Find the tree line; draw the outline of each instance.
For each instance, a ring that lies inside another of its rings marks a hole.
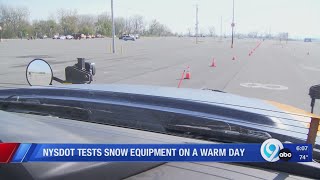
[[[24,38],[32,36],[35,37],[45,36],[51,37],[57,34],[64,35],[71,35],[75,33],[79,33],[89,35],[102,34],[100,35],[111,37],[112,31],[112,22],[111,17],[108,13],[104,13],[97,15],[84,15],[78,14],[76,10],[71,10],[61,9],[56,12],[55,17],[51,16],[45,20],[35,20],[31,21],[29,20],[30,12],[27,7],[14,7],[0,4],[0,25],[2,28],[2,38]],[[142,15],[135,15],[127,18],[119,17],[114,18],[115,30],[115,35],[128,34],[138,34],[146,36],[169,36],[174,34],[171,31],[166,25],[162,24],[156,20],[153,20],[148,24]]]

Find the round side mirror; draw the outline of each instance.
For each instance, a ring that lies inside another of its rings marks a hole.
[[[44,86],[51,85],[53,77],[53,73],[51,68],[50,66],[45,60],[41,59],[33,59],[28,65],[26,71],[26,78],[30,86]]]

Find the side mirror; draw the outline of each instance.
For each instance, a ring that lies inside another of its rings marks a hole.
[[[51,85],[53,78],[53,74],[52,69],[48,63],[45,60],[41,59],[33,59],[28,65],[26,69],[26,77],[27,81],[30,86],[44,86]]]
[[[76,84],[89,84],[93,81],[93,77],[96,73],[95,63],[86,62],[85,58],[77,58],[78,62],[72,66],[67,66],[65,69],[65,74],[66,80],[63,80],[58,78],[53,75],[52,69],[48,63],[45,60],[41,59],[35,59],[30,62],[27,67],[26,72],[26,78],[30,86],[43,86],[52,85],[53,80],[60,83],[67,84],[65,83]]]

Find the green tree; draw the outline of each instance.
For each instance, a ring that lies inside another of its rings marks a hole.
[[[98,20],[96,24],[97,33],[101,34],[105,36],[112,36],[112,22],[110,16],[106,14],[102,14],[98,16]]]
[[[25,7],[14,7],[2,5],[0,3],[0,21],[3,25],[2,29],[2,37],[5,38],[16,38],[20,36],[21,36],[21,31],[27,27],[24,26],[28,25],[29,10]]]
[[[95,28],[96,30],[95,23],[95,17],[90,15],[82,15],[78,17],[78,25],[79,33],[86,34],[95,34]]]
[[[148,35],[153,36],[166,36],[173,35],[173,34],[170,30],[169,28],[164,25],[160,23],[156,20],[154,20],[150,23],[148,31]]]
[[[69,10],[62,9],[58,10],[58,15],[59,23],[61,27],[61,34],[67,35],[68,34],[72,34],[78,32],[78,20],[77,11],[75,10]]]

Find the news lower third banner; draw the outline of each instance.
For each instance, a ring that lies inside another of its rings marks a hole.
[[[0,143],[0,163],[7,163],[34,162],[140,162],[226,162],[312,162],[312,146],[309,144],[283,144],[279,141],[275,139],[270,139],[261,144],[46,144],[24,143]]]

